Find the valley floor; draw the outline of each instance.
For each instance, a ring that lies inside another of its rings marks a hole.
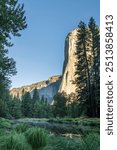
[[[47,140],[46,144],[42,147],[41,146],[41,150],[99,150],[100,141],[99,137],[100,131],[100,122],[99,118],[48,118],[43,118],[39,119],[35,118],[26,118],[11,120],[0,118],[0,150],[12,150],[12,149],[7,148],[8,144],[8,143],[3,142],[2,138],[3,139],[7,139],[7,136],[12,135],[21,135],[25,136],[27,132],[27,130],[32,129],[31,133],[35,127],[38,130],[37,128],[44,130],[44,132],[47,132],[47,134],[46,134],[48,138],[45,140]],[[26,148],[21,148],[17,150],[23,150],[28,149]],[[13,150],[15,150],[17,149],[14,148],[13,146]],[[32,146],[31,149],[31,150],[33,150]],[[38,149],[34,149],[35,150],[39,150]],[[45,139],[41,140],[44,141]],[[3,148],[6,147],[6,149]]]

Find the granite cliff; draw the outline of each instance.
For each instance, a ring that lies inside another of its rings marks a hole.
[[[33,93],[33,92],[35,88],[37,88],[39,93],[40,99],[43,95],[45,99],[46,97],[48,101],[50,104],[53,99],[53,97],[58,91],[60,86],[61,80],[61,76],[53,76],[51,77],[47,80],[46,80],[32,84],[31,85],[23,86],[19,88],[14,88],[10,91],[11,95],[17,97],[22,98],[20,97],[24,94],[22,93],[29,92],[30,92],[32,97]]]
[[[63,71],[62,76],[62,80],[59,90],[59,92],[63,92],[63,91],[67,93],[65,94],[75,93],[75,89],[76,89],[75,85],[73,84],[75,69],[75,63],[76,57],[75,59],[75,54],[74,54],[76,50],[76,46],[77,38],[78,29],[76,29],[74,30],[68,34],[68,35],[65,40],[65,43],[64,58]]]
[[[30,92],[32,96],[34,88],[37,88],[39,93],[40,97],[45,96],[43,97],[47,98],[48,102],[51,103],[53,99],[53,96],[59,92],[66,92],[66,94],[75,93],[75,85],[72,83],[74,79],[75,68],[74,64],[76,59],[74,54],[76,50],[76,46],[77,36],[78,29],[76,29],[74,30],[68,34],[65,40],[64,58],[63,70],[62,77],[60,76],[54,76],[49,78],[48,80],[35,83],[31,85],[23,86],[19,88],[13,88],[11,91],[11,93],[13,96],[20,97],[22,96],[23,92]]]

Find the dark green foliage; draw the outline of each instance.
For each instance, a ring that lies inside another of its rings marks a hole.
[[[59,117],[63,117],[67,115],[67,111],[66,102],[67,100],[65,96],[63,95],[65,94],[57,93],[59,94],[55,95],[53,99],[54,99],[53,110],[53,112],[56,118],[57,115]]]
[[[33,92],[32,103],[32,109],[33,117],[39,117],[40,113],[40,107],[39,103],[40,105],[40,100],[38,90],[35,88]]]
[[[0,149],[3,150],[31,150],[31,148],[29,144],[28,144],[24,135],[22,134],[18,134],[14,132],[10,133],[9,135],[5,136],[5,135],[0,137]]]
[[[12,101],[9,101],[9,106],[8,104],[9,108],[9,112],[12,117],[16,119],[17,119],[22,117],[21,106],[21,101],[17,98],[15,97],[10,100]]]
[[[21,106],[23,115],[26,117],[32,117],[32,101],[31,96],[29,92],[26,92],[22,97],[22,105]]]
[[[23,7],[25,6],[18,4],[18,0],[2,0],[4,1],[0,1],[0,84],[0,92],[2,87],[4,90],[4,88],[8,87],[8,86],[10,82],[9,77],[16,74],[15,64],[15,60],[14,62],[13,58],[10,58],[6,55],[8,54],[8,50],[5,49],[5,46],[12,46],[12,44],[8,41],[10,40],[12,36],[20,36],[20,31],[26,28],[26,17],[24,16],[25,10],[24,12]],[[1,96],[1,92],[0,94]]]
[[[24,5],[20,5],[18,2],[18,0],[1,0],[0,3],[0,7],[1,5],[0,10],[0,42],[1,42],[7,46],[11,46],[12,44],[7,40],[11,39],[11,35],[16,36],[20,36],[20,31],[26,28],[27,24],[26,23],[26,17],[24,16],[25,12],[24,9]]]
[[[52,110],[50,104],[46,103],[48,102],[44,100],[46,99],[41,98],[44,99],[40,101],[37,89],[35,89],[33,95],[32,99],[31,96],[29,92],[27,92],[22,96],[22,100],[21,105],[22,113],[25,117],[29,117],[30,119],[30,117],[37,118],[46,118],[54,116],[52,114]]]
[[[84,105],[84,102],[86,102],[90,103],[90,80],[89,65],[87,53],[88,49],[87,45],[89,44],[89,40],[90,38],[89,33],[87,27],[85,23],[81,21],[82,22],[80,22],[78,27],[79,27],[78,35],[77,50],[75,54],[77,59],[75,66],[76,66],[75,79],[74,83],[77,85],[76,91],[77,95],[77,99]]]
[[[41,103],[44,103],[45,99],[43,94],[41,98]]]
[[[40,100],[38,90],[35,88],[33,92],[33,97],[32,98],[33,104],[34,104]]]
[[[0,87],[0,97],[4,98],[3,97],[3,92],[7,92],[6,88],[7,90],[9,87],[10,81],[10,77],[16,74],[15,61],[14,62],[13,58],[9,58],[8,55],[8,50],[4,49],[4,46],[2,45],[3,43],[2,44],[0,40],[0,84],[1,82]]]
[[[7,117],[8,109],[7,103],[1,99],[0,100],[0,117]]]
[[[93,102],[92,100],[93,106],[93,116],[98,116],[99,118],[100,114],[100,38],[99,29],[95,22],[95,20],[91,17],[88,25],[92,36],[92,45],[91,49],[93,57],[92,62],[91,80],[91,84],[92,98]]]
[[[48,136],[45,130],[40,128],[31,128],[27,130],[25,134],[28,142],[32,147],[34,150],[41,149],[39,148],[44,148],[47,144],[47,142]]]
[[[20,36],[20,31],[26,28],[26,21],[25,12],[23,8],[25,6],[18,4],[18,0],[1,0],[0,3],[0,104],[2,108],[0,112],[0,116],[9,117],[8,106],[8,104],[6,100],[7,97],[5,96],[8,94],[8,90],[11,82],[10,78],[17,73],[15,66],[15,61],[11,58],[8,57],[8,50],[5,48],[13,45],[10,41],[12,37],[13,36]]]
[[[33,111],[34,109],[33,114],[34,114],[33,117],[38,118],[45,118],[52,117],[52,110],[50,105],[45,103],[44,101],[42,104],[42,100],[41,102],[36,102],[34,105]]]
[[[10,113],[10,103],[12,99],[12,97],[10,95],[8,90],[4,90],[4,91],[1,97],[0,102],[0,109],[1,107],[0,112],[0,117],[11,118],[12,118],[11,114]]]

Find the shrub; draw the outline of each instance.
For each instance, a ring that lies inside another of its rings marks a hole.
[[[31,128],[27,130],[25,134],[28,142],[32,147],[32,148],[37,150],[37,149],[45,147],[47,143],[48,136],[45,130],[40,128]]]
[[[26,131],[28,129],[28,125],[24,123],[20,123],[22,124],[17,125],[16,130],[18,133],[22,133]]]
[[[0,137],[0,150],[31,150],[31,148],[29,144],[28,144],[24,135],[23,134],[19,134],[15,132],[10,133],[9,135]]]

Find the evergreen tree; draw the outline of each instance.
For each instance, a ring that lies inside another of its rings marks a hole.
[[[38,101],[34,104],[34,116],[32,117],[39,118],[48,118],[54,116],[52,114],[52,110],[50,105],[45,103],[42,103]]]
[[[33,92],[33,96],[32,99],[33,103],[38,102],[40,100],[38,90],[35,88]]]
[[[3,98],[0,98],[0,109],[1,107],[0,112],[0,116],[2,117],[9,118],[9,120],[12,116],[10,114],[9,108],[10,104],[9,106],[11,99],[12,101],[12,97],[10,95],[8,90],[4,90],[1,97]]]
[[[79,28],[77,36],[77,50],[75,54],[76,56],[76,61],[75,68],[76,66],[75,77],[75,81],[72,83],[76,84],[76,87],[77,99],[80,107],[78,108],[84,111],[85,110],[86,115],[93,117],[97,115],[99,111],[99,78],[100,80],[99,73],[99,47],[100,49],[99,42],[99,30],[95,23],[94,19],[92,18],[91,17],[88,28],[85,23],[81,21],[78,26]],[[85,106],[86,109],[84,109],[84,106]],[[94,95],[96,94],[97,96]]]
[[[7,54],[8,52],[9,51],[2,48],[0,48],[0,98],[3,98],[4,96],[3,94],[8,91],[9,86],[10,82],[9,78],[11,78],[9,77],[16,74],[16,72],[15,63],[13,59],[12,58],[8,58]]]
[[[26,92],[22,97],[22,102],[21,106],[22,110],[22,114],[26,117],[32,117],[32,101],[31,96],[29,92]]]
[[[87,29],[87,27],[85,23],[81,21],[79,24],[79,29],[77,39],[78,37],[77,46],[77,50],[75,54],[76,56],[76,62],[75,66],[76,68],[75,75],[75,79],[74,83],[75,83],[77,88],[76,89],[77,96],[78,102],[79,100],[81,104],[84,105],[84,104],[88,105],[87,107],[91,106],[90,105],[90,85],[91,87],[90,78],[90,72],[88,58],[87,51],[89,50],[88,47],[88,46],[90,42],[90,35]]]
[[[8,50],[5,49],[6,46],[12,46],[11,42],[8,40],[10,40],[12,36],[20,36],[20,31],[26,28],[27,24],[26,23],[26,17],[24,15],[25,11],[23,9],[24,5],[22,5],[18,4],[18,0],[3,0],[1,1],[0,2],[0,84],[0,91],[4,90],[4,88],[8,87],[8,86],[10,82],[9,77],[16,74],[15,64],[15,60],[14,62],[13,58],[9,58],[7,54],[8,54]],[[0,96],[2,93],[1,91]]]
[[[7,119],[8,111],[8,107],[6,102],[1,99],[0,100],[0,117],[6,117]]]
[[[18,0],[1,0],[0,3],[0,42],[2,45],[11,46],[12,46],[12,45],[9,40],[11,39],[12,35],[15,36],[21,36],[20,31],[26,28],[27,27],[25,14],[24,7],[23,3],[22,5],[18,3]]]
[[[9,104],[9,112],[12,117],[17,119],[22,117],[21,107],[21,103],[19,99],[15,97],[13,98],[12,99]]]
[[[33,113],[33,117],[36,118],[41,118],[42,114],[42,110],[41,103],[38,101],[37,100],[34,104],[33,109],[34,110]]]
[[[54,99],[53,110],[53,112],[56,118],[58,116],[59,117],[63,117],[67,115],[67,110],[66,103],[67,99],[66,98],[62,93],[59,93],[55,95],[53,99]]]
[[[24,14],[25,12],[23,9],[24,6],[19,4],[18,5],[18,0],[1,0],[0,3],[0,99],[2,107],[4,105],[4,112],[2,113],[1,111],[1,114],[6,113],[5,112],[5,110],[8,108],[7,103],[5,100],[9,97],[5,96],[8,94],[8,90],[11,82],[10,77],[16,74],[15,61],[11,58],[8,57],[8,50],[5,48],[13,45],[10,41],[13,35],[14,36],[20,36],[20,31],[26,28],[26,18]],[[7,115],[3,116],[6,117],[6,116]]]
[[[33,92],[32,103],[32,109],[33,117],[37,117],[37,104],[39,107],[38,103],[40,100],[38,90],[35,88]]]
[[[43,104],[45,100],[44,95],[42,95],[41,100],[42,105]]]
[[[100,40],[99,29],[95,22],[96,21],[92,18],[94,17],[91,17],[88,25],[89,27],[89,29],[91,33],[92,41],[92,45],[91,49],[93,57],[93,62],[91,76],[91,80],[92,86],[91,91],[92,89],[93,105],[93,116],[98,116],[99,118],[100,112]]]

